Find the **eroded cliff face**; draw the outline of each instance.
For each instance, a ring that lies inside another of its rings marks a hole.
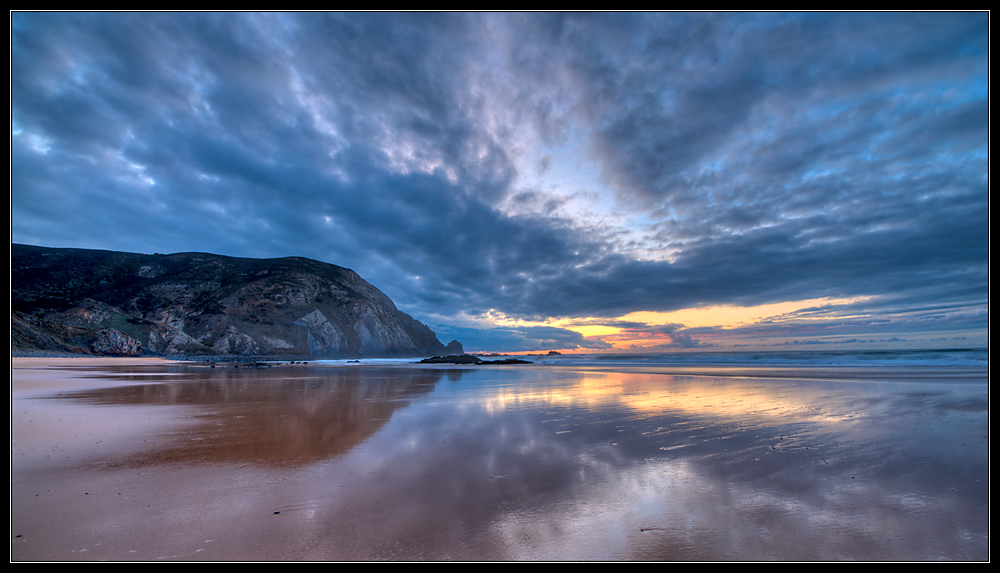
[[[145,350],[168,355],[216,355],[221,354],[330,357],[335,358],[428,356],[444,352],[445,348],[430,329],[398,310],[387,296],[349,269],[303,258],[243,259],[200,253],[149,255],[75,249],[57,249],[12,245],[12,309],[65,328],[101,330],[110,328],[139,342]],[[18,340],[34,340],[29,335]]]

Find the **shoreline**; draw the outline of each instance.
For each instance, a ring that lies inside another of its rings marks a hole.
[[[343,367],[375,366],[382,367],[461,368],[502,367],[567,369],[600,372],[642,372],[667,374],[757,377],[763,372],[772,372],[767,377],[793,378],[802,375],[809,378],[823,371],[832,371],[880,376],[879,372],[934,372],[988,378],[989,365],[886,363],[852,364],[805,363],[801,364],[775,363],[752,364],[736,362],[730,364],[722,363],[622,363],[610,362],[605,364],[562,362],[535,362],[505,363],[501,361],[483,361],[479,363],[421,362],[421,357],[389,358],[385,357],[343,358],[290,357],[225,355],[185,357],[177,356],[98,356],[50,353],[32,355],[12,353],[11,368],[48,363],[65,365],[75,362],[88,365],[150,365],[154,364],[202,366],[259,364],[274,367],[292,366]]]

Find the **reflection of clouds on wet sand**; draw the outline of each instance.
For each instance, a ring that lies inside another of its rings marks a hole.
[[[975,505],[988,490],[968,491],[962,501],[935,493],[931,465],[964,466],[973,473],[984,470],[985,459],[948,458],[924,446],[927,434],[900,430],[902,420],[882,420],[880,412],[908,398],[873,395],[873,388],[861,388],[868,401],[857,401],[858,389],[827,383],[804,387],[796,400],[794,381],[778,381],[783,390],[768,389],[760,380],[744,382],[754,392],[784,395],[791,406],[771,403],[768,409],[704,411],[701,400],[739,396],[742,382],[695,380],[688,386],[676,380],[660,390],[645,385],[646,398],[657,395],[664,403],[659,414],[639,414],[609,384],[594,392],[596,382],[560,378],[548,388],[539,378],[518,387],[484,385],[482,410],[468,407],[474,398],[456,391],[455,402],[467,406],[456,410],[420,403],[402,413],[370,444],[380,455],[369,477],[391,483],[402,492],[383,504],[404,506],[414,521],[402,520],[381,526],[426,557],[445,550],[444,532],[466,531],[470,538],[489,538],[500,558],[527,559],[838,559],[842,558],[899,559],[972,558],[986,547],[985,531],[972,537],[959,533],[967,519],[985,524],[986,508]],[[482,514],[457,528],[449,519]],[[365,502],[358,502],[347,514],[360,513]],[[669,406],[671,395],[685,407]],[[957,434],[971,430],[966,420]],[[370,556],[388,549],[372,547]],[[418,527],[427,518],[434,527]],[[472,374],[462,384],[476,384]]]
[[[705,470],[704,463],[677,460],[652,462],[609,473],[602,484],[589,488],[578,503],[559,503],[530,511],[501,514],[495,526],[510,551],[505,557],[515,559],[754,560],[831,560],[848,559],[895,560],[982,559],[988,550],[988,531],[969,532],[965,520],[969,514],[984,520],[986,507],[957,508],[941,496],[900,494],[883,482],[849,482],[844,475],[822,477],[815,487],[787,490],[780,484],[766,484],[767,480],[721,480]],[[782,471],[797,471],[794,466]]]
[[[303,368],[205,374],[178,384],[137,383],[112,390],[90,390],[69,395],[76,409],[177,411],[183,424],[163,433],[144,455],[126,454],[54,475],[37,473],[53,485],[87,484],[91,491],[117,492],[138,502],[81,505],[71,486],[63,498],[17,496],[14,524],[31,523],[41,503],[67,508],[64,537],[103,543],[88,558],[122,559],[128,547],[140,547],[146,559],[171,550],[181,559],[450,559],[473,560],[528,559],[744,560],[751,559],[988,559],[988,403],[985,383],[813,381],[574,371],[542,368],[443,370],[368,368]],[[36,545],[48,526],[40,520],[31,537]],[[31,548],[14,544],[12,554]]]
[[[393,412],[409,403],[411,398],[430,391],[444,372],[407,372],[401,375],[375,370],[362,372],[356,369],[295,369],[278,374],[270,370],[192,368],[185,382],[176,384],[142,383],[61,394],[60,398],[82,403],[106,406],[185,406],[192,411],[185,429],[171,432],[168,439],[140,455],[120,461],[125,465],[143,465],[177,462],[226,463],[230,462],[272,465],[300,465],[343,454],[377,431],[391,418]]]

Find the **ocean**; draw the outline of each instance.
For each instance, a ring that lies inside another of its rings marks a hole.
[[[988,368],[988,349],[936,349],[932,350],[829,351],[690,352],[638,354],[571,354],[535,357],[534,361],[541,364],[570,364],[584,366],[600,366],[612,364],[623,366],[770,366],[841,367],[949,367]]]

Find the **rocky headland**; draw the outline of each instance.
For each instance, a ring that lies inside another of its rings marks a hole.
[[[445,347],[429,328],[396,308],[389,298],[350,269],[300,257],[269,259],[236,258],[204,253],[145,254],[79,249],[57,249],[13,244],[11,259],[12,293],[12,352],[53,352],[96,355],[235,356],[311,357],[316,358],[412,357],[463,353],[461,344],[454,340]]]

